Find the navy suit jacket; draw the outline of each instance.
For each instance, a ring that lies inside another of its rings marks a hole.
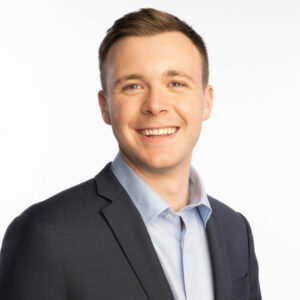
[[[109,163],[96,177],[64,191],[46,200],[33,205],[26,210],[9,225],[3,241],[0,260],[0,300],[6,300],[129,300],[170,300],[174,298],[146,228],[138,211],[126,192],[111,171],[111,167]],[[208,197],[212,208],[212,215],[207,224],[207,235],[209,243],[213,269],[215,300],[261,300],[258,276],[258,267],[255,255],[251,231],[247,220],[241,215],[215,199]]]

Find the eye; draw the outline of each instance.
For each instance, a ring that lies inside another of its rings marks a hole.
[[[133,83],[131,84],[129,84],[123,87],[123,90],[135,90],[140,88],[140,85]]]
[[[183,87],[186,85],[182,83],[177,81],[173,81],[172,83],[171,81],[171,86],[174,87]]]

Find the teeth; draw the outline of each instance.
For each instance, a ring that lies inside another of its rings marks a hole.
[[[155,136],[166,135],[170,135],[174,133],[177,129],[175,128],[160,128],[158,129],[146,129],[141,131],[141,133],[147,136]]]

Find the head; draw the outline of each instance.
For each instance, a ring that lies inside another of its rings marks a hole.
[[[183,164],[189,166],[193,149],[201,132],[202,122],[209,117],[212,105],[213,95],[212,87],[208,83],[208,61],[206,47],[201,37],[189,26],[178,18],[167,13],[151,9],[141,9],[140,11],[131,13],[116,21],[108,31],[99,49],[99,60],[101,76],[102,89],[98,94],[103,119],[107,124],[111,125],[121,152],[126,161],[133,167],[139,170],[158,171],[164,171]]]

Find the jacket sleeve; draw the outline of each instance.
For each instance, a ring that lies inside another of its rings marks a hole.
[[[259,269],[257,259],[255,254],[254,243],[252,232],[249,223],[245,217],[241,214],[241,215],[244,220],[246,224],[248,237],[249,260],[249,282],[250,290],[249,292],[250,300],[262,300],[261,296],[259,280]]]
[[[48,300],[52,299],[59,300],[67,300],[67,291],[62,267],[57,253],[46,234],[40,226],[36,225],[29,215],[24,214],[14,219],[7,229],[2,245],[0,257],[0,299],[7,300]]]

